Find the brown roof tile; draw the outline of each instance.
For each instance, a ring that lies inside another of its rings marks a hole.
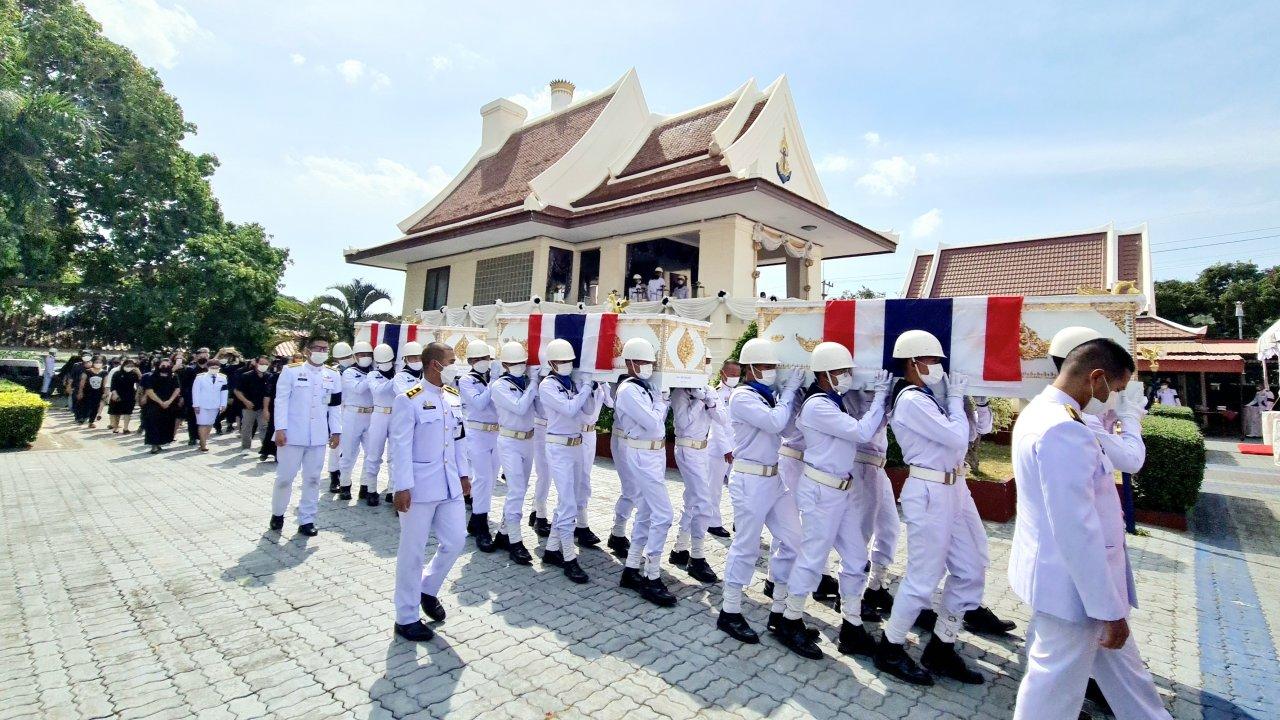
[[[742,127],[735,138],[735,141],[743,135],[750,128],[757,118],[767,102],[768,98],[766,97],[757,102],[753,107]]]
[[[706,154],[710,144],[712,132],[718,127],[733,106],[733,101],[725,101],[696,112],[670,119],[658,124],[618,177],[622,178],[673,163]]]
[[[1202,333],[1187,332],[1171,325],[1159,318],[1150,316],[1139,316],[1136,320],[1136,338],[1139,342],[1154,341],[1193,341],[1202,337]]]
[[[907,292],[907,298],[919,298],[933,260],[933,256],[931,255],[919,255],[916,258]]]
[[[1142,234],[1119,235],[1117,239],[1118,247],[1117,280],[1132,280],[1138,288],[1142,288],[1144,280],[1142,272]]]
[[[1093,233],[1084,235],[1038,239],[969,247],[946,248],[940,252],[931,297],[946,297],[1001,294],[1036,295],[1075,294],[1080,286],[1097,288],[1104,284],[1105,233]]]
[[[631,179],[622,179],[611,183],[606,181],[586,195],[574,202],[573,207],[578,208],[611,201],[655,190],[725,173],[726,169],[718,158],[705,158],[691,163],[681,165]]]
[[[479,161],[457,187],[425,217],[409,230],[409,234],[502,210],[520,206],[530,191],[528,183],[562,157],[589,129],[612,97],[608,94],[553,117],[515,131],[497,152]]]

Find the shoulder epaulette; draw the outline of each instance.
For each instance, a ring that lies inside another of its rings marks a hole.
[[[1083,424],[1085,424],[1079,412],[1073,407],[1069,405],[1062,405],[1070,418],[1074,421]]]
[[[455,396],[459,396],[459,392],[458,389],[452,386],[446,386],[443,388],[444,392],[445,392]]]
[[[303,365],[305,363],[302,361],[297,361],[299,362],[294,362],[287,365],[287,367],[298,367]]]
[[[406,391],[406,396],[410,398],[414,397],[422,391],[421,385],[415,385],[415,386]]]

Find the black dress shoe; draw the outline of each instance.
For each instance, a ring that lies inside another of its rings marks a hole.
[[[509,538],[507,534],[503,532],[498,532],[494,538],[492,545],[495,550],[506,549],[510,548]]]
[[[367,486],[361,485],[359,489],[357,498],[362,500],[366,498],[369,494]]]
[[[282,515],[277,516],[273,515],[271,518],[269,525],[270,530],[278,531],[282,530],[284,523],[284,516]]]
[[[313,523],[307,523],[299,526],[298,533],[305,536],[312,537],[317,535],[318,531]]]
[[[882,635],[880,640],[875,649],[874,662],[876,668],[907,683],[924,686],[930,686],[935,683],[932,674],[918,665],[907,653],[903,646],[890,642]]]
[[[352,494],[349,486],[341,487],[338,495],[338,499],[348,501],[352,499]]]
[[[747,644],[758,644],[760,640],[758,635],[750,626],[741,613],[728,613],[722,610],[717,619],[717,628],[735,639]]]
[[[864,604],[869,602],[872,607],[885,613],[891,612],[893,605],[893,597],[887,588],[882,588],[873,590],[869,589],[864,592],[863,600]]]
[[[547,537],[550,535],[552,527],[549,519],[545,518],[537,518],[534,527],[535,534],[540,537]]]
[[[837,648],[839,652],[845,655],[860,655],[870,657],[875,656],[876,642],[863,626],[855,626],[846,621],[842,621]]]
[[[669,607],[673,606],[677,603],[677,599],[666,587],[660,579],[650,579],[646,578],[644,587],[640,592],[641,597],[654,604],[661,607]]]
[[[1003,635],[1015,629],[1017,625],[1010,621],[1006,621],[999,618],[988,608],[984,605],[964,613],[963,625],[966,630],[975,634],[996,635]]]
[[[394,502],[394,493],[388,492],[384,495],[383,499],[386,503],[390,504]]]
[[[833,576],[824,573],[820,578],[817,588],[812,595],[813,600],[821,602],[826,601],[831,601],[839,598],[839,584],[837,579]]]
[[[687,566],[690,560],[690,555],[688,550],[683,550],[677,551],[673,550],[669,555],[669,562],[673,565],[679,567],[683,567]]]
[[[580,547],[585,548],[592,548],[598,546],[602,540],[588,527],[579,527],[574,530],[575,543]]]
[[[872,622],[881,622],[883,619],[878,610],[865,597],[861,600],[860,617],[863,623]]]
[[[625,558],[629,551],[630,543],[629,539],[623,536],[615,535],[611,534],[607,541],[607,546],[617,557]]]
[[[522,542],[509,543],[508,550],[509,556],[512,562],[521,565],[532,565],[532,557]]]
[[[715,583],[719,581],[718,575],[714,572],[705,558],[691,558],[686,569],[689,575],[696,580],[703,583]]]
[[[380,505],[380,500],[379,496],[376,492],[366,493],[364,500],[367,506],[376,507]]]
[[[470,537],[475,535],[480,522],[482,519],[480,515],[473,513],[468,519],[466,527],[466,534]]]
[[[530,528],[535,527],[537,518],[536,514],[536,510],[530,512],[527,523]]]
[[[708,534],[722,538],[729,538],[731,533],[721,526],[716,526],[707,528]]]
[[[335,493],[339,492],[341,488],[340,483],[340,471],[334,470],[329,473],[330,480],[329,493]]]
[[[764,582],[764,586],[763,593],[766,597],[772,598],[774,593],[774,589],[775,585],[774,582],[766,578]]]
[[[444,620],[446,616],[446,612],[443,606],[436,597],[423,593],[421,596],[420,605],[424,612],[433,620],[439,622]]]
[[[619,583],[619,587],[638,591],[642,590],[645,580],[640,570],[636,568],[624,567]]]
[[[783,612],[771,612],[765,627],[769,632],[776,635],[784,628],[785,618]],[[812,639],[816,641],[820,635],[819,629],[815,628],[806,627],[806,631]]]
[[[423,642],[431,640],[434,636],[434,632],[420,620],[404,625],[398,624],[394,626],[395,634],[410,641],[419,642]]]
[[[585,584],[589,581],[588,577],[576,559],[565,561],[563,564],[563,571],[566,577],[571,581],[577,584]]]
[[[562,551],[558,550],[544,550],[542,556],[542,562],[545,564],[559,567],[563,567],[565,563]]]
[[[791,619],[783,618],[779,630],[774,634],[784,646],[802,657],[813,660],[820,660],[825,656],[819,647],[801,618]]]
[[[491,553],[495,551],[495,545],[486,522],[486,526],[479,530],[475,535],[475,542],[477,550],[486,553]]]
[[[935,675],[951,678],[963,683],[974,685],[983,684],[986,679],[978,672],[968,668],[964,660],[955,649],[955,644],[941,641],[937,636],[933,636],[922,653],[921,664]]]
[[[933,632],[935,626],[937,621],[937,614],[934,610],[928,609],[924,609],[919,614],[914,624],[915,628],[929,632]]]
[[[1090,678],[1086,687],[1085,698],[1093,703],[1097,711],[1108,716],[1114,717],[1115,714],[1106,698],[1103,694],[1095,679]]]

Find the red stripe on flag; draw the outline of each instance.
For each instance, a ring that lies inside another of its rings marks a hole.
[[[600,316],[600,325],[597,343],[595,370],[612,370],[614,357],[614,347],[617,337],[617,323],[618,315],[614,313],[605,313]]]
[[[379,343],[379,322],[370,322],[370,346],[376,347]]]
[[[855,323],[856,300],[827,300],[825,307],[823,326],[823,341],[838,342],[847,348],[851,354],[854,353]]]
[[[1021,317],[1023,298],[1019,296],[992,296],[987,299],[987,316],[985,340],[985,358],[982,379],[992,381],[1018,381],[1022,380],[1020,351]]]
[[[416,323],[414,324],[410,324],[406,326],[407,328],[406,341],[412,342],[417,340],[417,327]]]
[[[534,313],[528,316],[527,335],[527,342],[528,362],[531,366],[540,364],[539,353],[539,349],[542,332],[542,314]]]

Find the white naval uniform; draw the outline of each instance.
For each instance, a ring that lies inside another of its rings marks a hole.
[[[412,371],[405,367],[399,369],[393,377],[392,382],[397,395],[404,393],[419,383],[422,377],[422,371]]]
[[[226,407],[228,400],[228,388],[227,377],[221,373],[214,375],[206,371],[197,375],[193,382],[192,393],[192,404],[195,411],[197,426],[210,426],[214,424],[220,409]]]
[[[673,519],[673,511],[665,484],[666,457],[665,446],[665,421],[668,409],[668,401],[649,388],[645,381],[628,375],[619,385],[615,399],[614,431],[620,438],[614,449],[622,451],[621,459],[615,456],[615,464],[626,466],[635,501],[636,513],[626,567],[640,569],[643,563],[645,578],[659,579],[661,554]]]
[[[675,456],[677,467],[683,480],[682,509],[673,551],[689,550],[691,558],[705,558],[704,545],[707,528],[712,526],[714,518],[711,511],[713,479],[708,475],[710,435],[718,405],[718,396],[711,387],[695,388],[676,388],[671,391],[671,406],[676,439]]]
[[[555,468],[553,477],[558,497],[546,550],[551,551],[561,550],[566,561],[576,558],[577,552],[574,536],[578,511],[577,489],[580,481],[584,457],[581,449],[583,425],[588,421],[586,411],[594,396],[594,388],[580,389],[568,376],[550,375],[539,382],[538,396],[546,414],[547,424],[545,450],[549,466]]]
[[[717,397],[717,404],[714,410],[708,453],[708,476],[710,483],[710,527],[724,527],[721,509],[721,500],[725,483],[729,472],[729,464],[723,457],[733,452],[733,436],[728,417],[728,409],[729,399],[732,388],[721,382],[715,389]]]
[[[364,459],[361,484],[371,492],[377,494],[379,485],[378,476],[383,460],[390,428],[391,411],[397,394],[392,376],[388,376],[376,368],[369,373],[367,383],[371,396],[373,410],[370,421],[365,433],[365,440],[363,448]]]
[[[785,602],[786,587],[801,539],[799,515],[794,495],[778,473],[781,434],[792,422],[797,396],[795,389],[783,389],[772,403],[751,383],[744,383],[733,389],[729,401],[729,420],[734,434],[733,463],[729,477],[729,489],[736,529],[726,559],[725,584],[739,590],[751,583],[759,554],[762,529],[767,526],[772,536],[769,575],[775,586],[774,603]]]
[[[1170,387],[1165,387],[1157,390],[1155,394],[1157,404],[1169,406],[1180,406],[1181,402],[1177,391]]]
[[[644,302],[648,300],[648,294],[647,287],[643,283],[629,287],[626,295],[631,302]]]
[[[871,571],[867,578],[867,588],[875,590],[887,586],[887,570],[894,560],[900,528],[900,522],[892,486],[884,467],[887,451],[887,420],[883,413],[883,398],[877,401],[873,392],[854,389],[843,396],[844,405],[854,417],[863,418],[878,401],[882,406],[880,427],[869,440],[858,445],[854,472],[857,479],[852,490],[856,495],[854,502],[862,511],[862,530],[868,549]]]
[[[393,491],[409,490],[411,497],[410,510],[399,515],[400,535],[397,557],[394,602],[396,623],[404,625],[419,621],[421,594],[437,596],[446,576],[461,552],[465,539],[465,514],[461,478],[469,475],[460,402],[455,393],[425,381],[395,397],[391,419],[390,449]],[[426,544],[433,530],[438,542],[436,551],[424,572]]]
[[[471,481],[472,513],[486,515],[490,512],[494,486],[501,468],[497,447],[499,417],[492,398],[493,386],[490,382],[488,373],[481,373],[473,370],[459,377],[458,383],[467,429],[467,449],[472,472]]]
[[[296,516],[300,525],[314,523],[317,510],[320,477],[325,460],[326,446],[331,435],[341,433],[341,379],[333,368],[304,362],[289,365],[282,369],[276,387],[274,419],[276,431],[285,431],[285,444],[277,446],[277,465],[272,504],[272,516],[283,516],[289,504],[294,477],[302,470],[302,489]]]
[[[535,426],[533,408],[539,385],[522,376],[518,378],[505,373],[492,384],[491,397],[497,410],[501,429],[497,441],[497,448],[507,488],[503,511],[503,529],[512,544],[522,542],[522,510],[534,461],[535,445],[533,434]]]
[[[1145,444],[1142,438],[1140,419],[1135,414],[1116,418],[1109,412],[1106,416],[1083,415],[1082,419],[1090,430],[1094,432],[1104,454],[1104,460],[1114,470],[1126,473],[1137,473],[1145,463]],[[1118,433],[1111,430],[1118,420],[1122,430]]]
[[[533,408],[535,417],[534,440],[534,471],[536,478],[534,485],[534,511],[537,518],[548,519],[547,501],[552,481],[552,476],[548,465],[546,447],[547,423],[547,416],[540,393],[535,400]]]
[[[327,468],[329,472],[340,471],[341,475],[345,476],[345,472],[341,472],[343,467],[342,458],[342,446],[341,439],[337,448],[329,448],[327,452]],[[338,374],[340,386],[342,381],[342,375],[347,368],[355,365],[353,360],[351,365],[345,365],[339,362],[336,368],[330,367]],[[350,482],[346,483],[349,487]]]
[[[340,485],[344,488],[350,488],[359,453],[365,443],[368,430],[373,413],[373,399],[369,381],[376,370],[367,370],[354,365],[342,371],[343,423],[343,433],[339,443],[340,455]]]
[[[1012,590],[1034,609],[1027,637],[1026,669],[1019,690],[1013,718],[1027,720],[1074,720],[1080,713],[1087,680],[1093,676],[1118,718],[1169,718],[1132,636],[1119,650],[1102,649],[1098,643],[1105,621],[1126,619],[1138,599],[1126,547],[1123,515],[1109,467],[1096,435],[1080,418],[1077,402],[1051,385],[1022,410],[1013,430],[1013,462],[1019,488],[1009,574]]]
[[[666,293],[666,281],[662,278],[655,278],[647,281],[647,297],[648,301],[660,301]]]
[[[629,466],[622,461],[626,450],[621,441],[621,433],[615,430],[610,435],[610,448],[614,466],[619,478],[619,493],[614,510],[614,524],[610,535],[626,538],[626,525],[636,508],[637,498]],[[607,407],[615,408],[617,392],[620,388],[620,383],[605,400]]]
[[[802,475],[794,489],[801,519],[802,539],[799,555],[788,579],[789,606],[787,617],[800,618],[807,597],[817,589],[820,578],[826,569],[830,552],[834,547],[841,559],[840,586],[843,619],[853,625],[861,625],[860,598],[864,588],[867,544],[862,528],[862,495],[852,489],[862,481],[857,462],[858,447],[871,439],[882,426],[884,414],[883,393],[861,419],[855,419],[846,409],[841,398],[834,393],[814,392],[803,402],[796,423],[805,441]],[[833,487],[832,483],[843,483],[845,488]]]
[[[591,494],[591,470],[595,461],[597,445],[597,433],[596,426],[602,408],[607,404],[612,408],[612,403],[607,384],[597,381],[592,399],[583,409],[583,442],[581,447],[583,460],[575,493],[577,507],[576,528],[589,528],[587,507]]]
[[[955,642],[963,613],[981,606],[988,560],[985,530],[964,478],[964,460],[972,435],[961,394],[945,398],[946,411],[930,390],[909,386],[898,392],[890,423],[906,462],[911,468],[901,494],[902,514],[907,525],[908,543],[907,565],[884,633],[889,642],[901,645],[920,611],[931,606],[935,587],[945,578],[934,632],[940,641]],[[936,481],[937,473],[953,473],[953,485]]]

